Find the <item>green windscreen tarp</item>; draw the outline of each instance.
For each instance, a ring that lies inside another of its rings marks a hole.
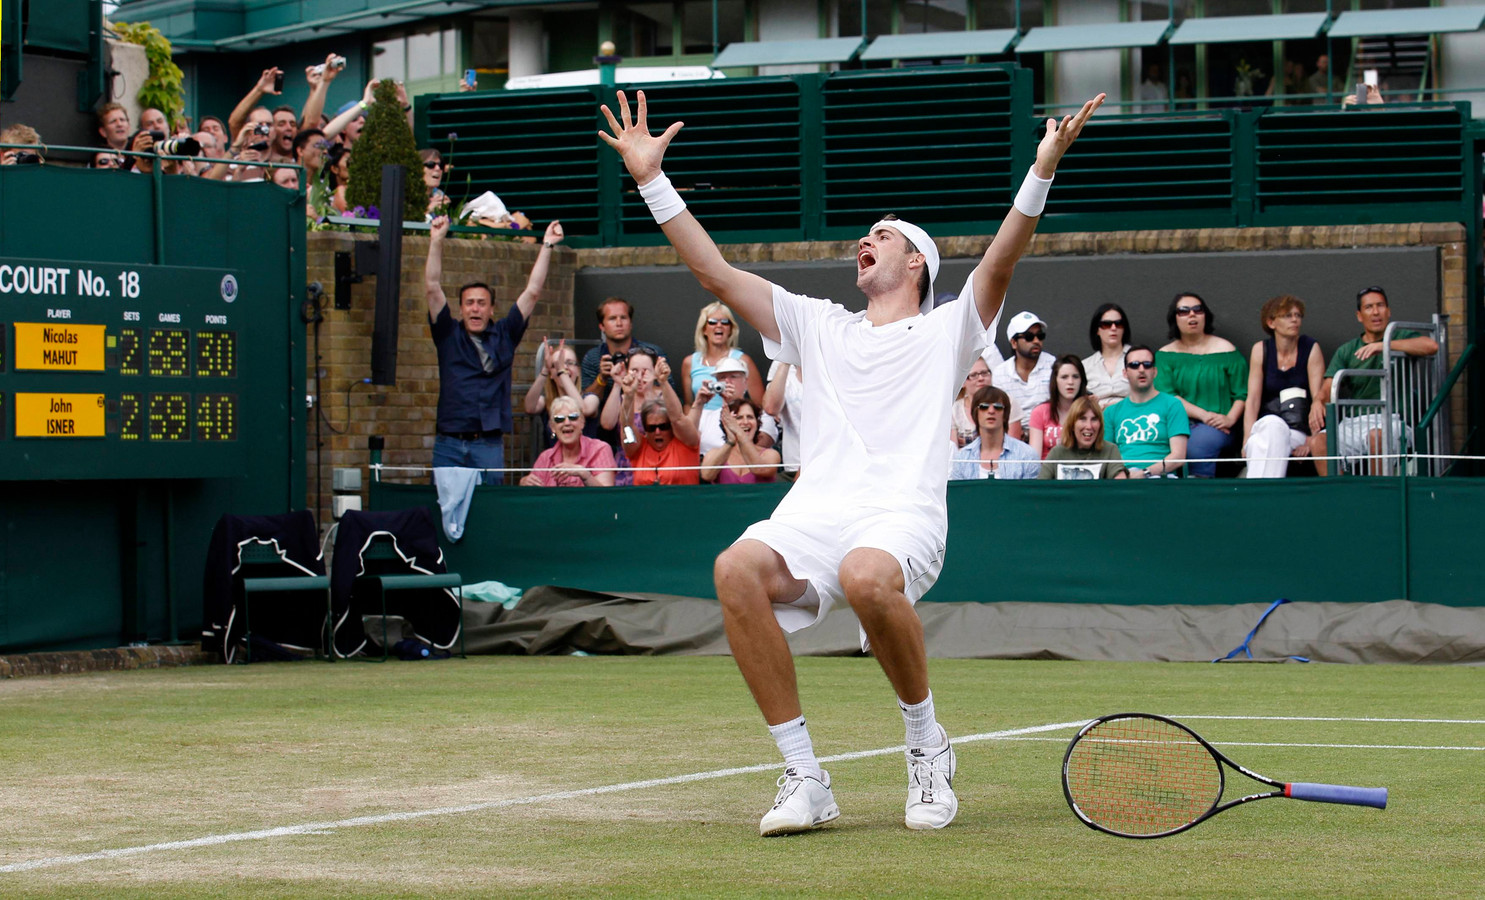
[[[1298,478],[1269,481],[1222,480],[1161,483],[952,482],[948,487],[950,528],[945,566],[925,601],[1195,605],[1267,602],[1282,597],[1299,602],[1372,602],[1399,599],[1451,606],[1485,606],[1485,555],[1478,550],[1478,517],[1485,506],[1485,479]],[[561,489],[500,487],[476,488],[462,541],[445,547],[448,567],[470,582],[493,580],[521,588],[552,584],[595,591],[637,591],[713,598],[712,562],[751,523],[769,515],[786,488],[782,485]],[[371,507],[437,506],[432,486],[372,484]]]

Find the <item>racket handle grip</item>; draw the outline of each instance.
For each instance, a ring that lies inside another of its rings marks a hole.
[[[1293,783],[1285,785],[1285,796],[1301,800],[1363,806],[1385,809],[1388,797],[1387,788],[1374,788],[1312,783]]]

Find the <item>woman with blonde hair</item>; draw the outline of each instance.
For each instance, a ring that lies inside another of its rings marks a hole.
[[[714,302],[702,308],[696,326],[694,338],[695,352],[683,360],[681,383],[684,393],[683,399],[688,411],[705,381],[715,381],[715,370],[718,363],[729,357],[741,360],[747,368],[747,395],[759,401],[765,392],[761,375],[752,358],[739,348],[738,320],[727,306],[720,302]],[[727,400],[739,399],[735,397],[723,398],[719,392],[709,400],[706,408],[721,408]]]
[[[1064,418],[1059,441],[1046,456],[1037,477],[1042,480],[1088,480],[1129,478],[1127,471],[1121,460],[1119,448],[1114,444],[1105,440],[1102,402],[1096,395],[1086,394],[1075,399]]]

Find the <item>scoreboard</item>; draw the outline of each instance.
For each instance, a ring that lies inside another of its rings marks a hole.
[[[248,315],[235,270],[0,258],[0,479],[198,478],[237,475],[242,467],[241,402],[246,375],[238,349],[253,342],[251,323],[264,319]]]

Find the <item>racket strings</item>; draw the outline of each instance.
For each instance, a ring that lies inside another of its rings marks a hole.
[[[1168,722],[1142,718],[1105,719],[1080,737],[1067,758],[1065,780],[1070,799],[1088,820],[1113,832],[1139,836],[1159,835],[1192,823],[1215,805],[1223,792],[1221,766],[1192,734]]]

